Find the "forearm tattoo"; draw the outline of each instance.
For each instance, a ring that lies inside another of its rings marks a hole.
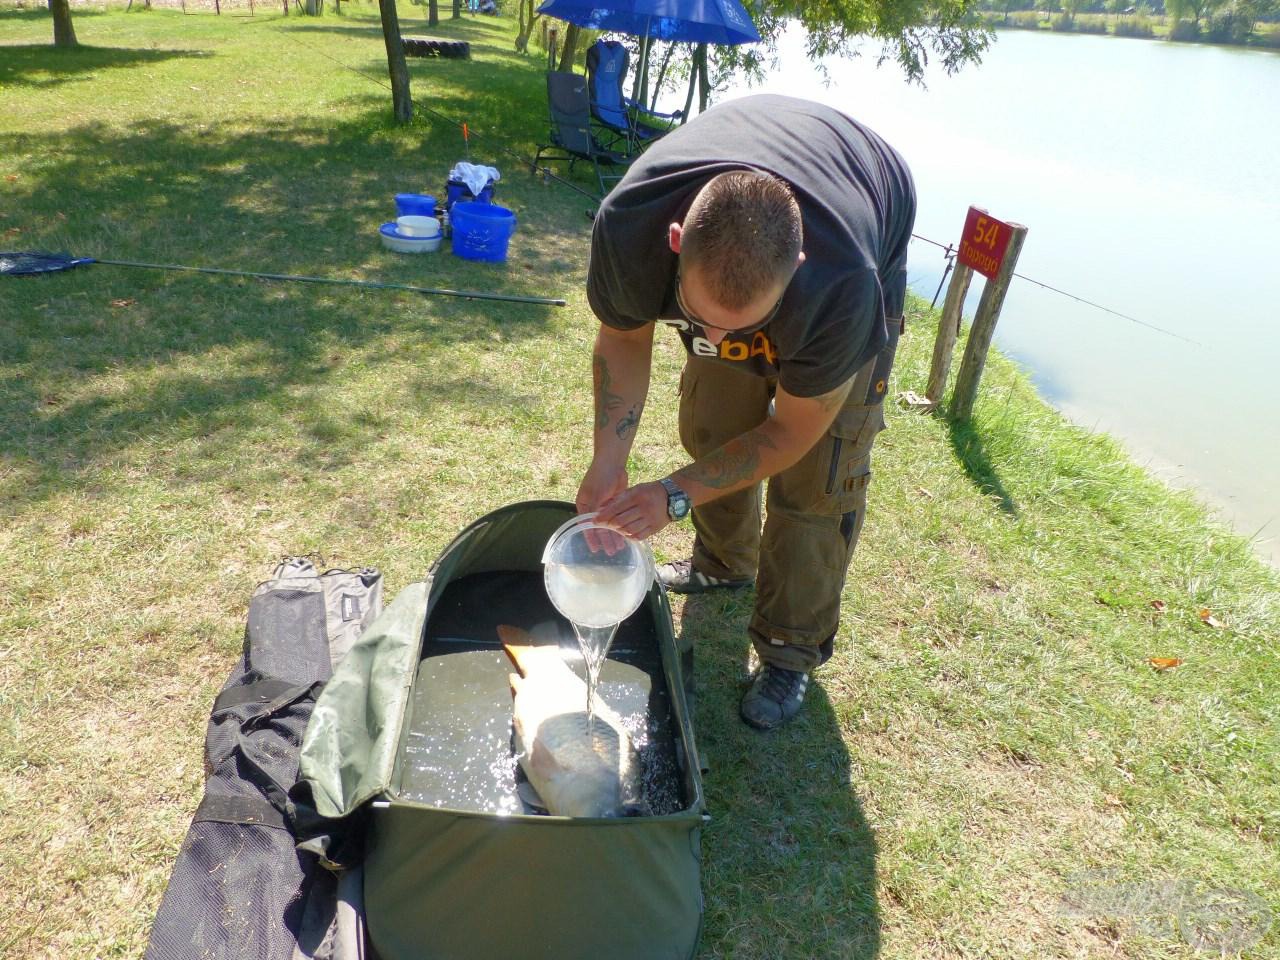
[[[593,373],[595,412],[595,427],[602,430],[609,422],[611,412],[623,406],[623,399],[619,394],[611,392],[612,379],[605,358],[597,354],[593,358]]]
[[[754,477],[760,466],[760,452],[762,448],[776,449],[775,444],[767,437],[754,430],[740,437],[733,439],[711,454],[685,469],[681,473],[704,486],[715,489],[729,488]]]
[[[638,424],[639,420],[639,407],[633,406],[617,424],[615,429],[617,435],[620,439],[625,437],[627,433],[633,431]]]

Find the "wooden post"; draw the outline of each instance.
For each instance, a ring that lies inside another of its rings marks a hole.
[[[1014,272],[1019,253],[1027,232],[1027,226],[1011,222],[1012,231],[1006,251],[996,276],[988,281],[983,291],[969,337],[964,357],[958,374],[951,407],[953,418],[966,421],[971,416],[986,357],[1002,305]]]
[[[931,406],[935,408],[941,405],[945,392],[955,344],[958,337],[964,302],[973,276],[972,268],[957,261],[947,292],[935,342],[931,369],[925,394]]]

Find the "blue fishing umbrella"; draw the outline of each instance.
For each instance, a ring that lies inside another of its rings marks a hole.
[[[669,41],[730,45],[758,42],[762,39],[740,0],[546,0],[538,8],[538,12],[590,29]]]

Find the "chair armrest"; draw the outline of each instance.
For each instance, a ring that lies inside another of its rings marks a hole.
[[[631,109],[648,116],[664,119],[680,119],[683,115],[683,110],[677,110],[671,113],[665,113],[648,108],[643,105],[629,98],[624,98],[624,102],[627,108]]]

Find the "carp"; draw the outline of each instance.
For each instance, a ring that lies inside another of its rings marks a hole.
[[[525,630],[503,625],[496,628],[504,649],[518,671],[509,676],[513,697],[513,719],[519,763],[550,814],[569,817],[611,817],[644,816],[651,812],[641,798],[641,765],[634,745],[619,716],[598,695],[594,696],[594,724],[588,729],[587,686],[565,663],[556,644],[540,645]]]

